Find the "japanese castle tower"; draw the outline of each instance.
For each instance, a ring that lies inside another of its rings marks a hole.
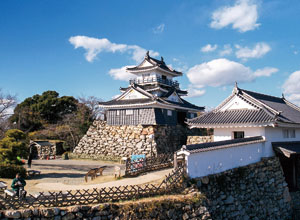
[[[190,119],[197,116],[197,112],[201,112],[205,108],[196,106],[182,99],[181,96],[187,95],[187,91],[181,90],[177,81],[173,80],[174,77],[182,76],[182,73],[174,70],[167,66],[162,57],[160,61],[149,56],[149,52],[147,52],[144,59],[140,65],[131,68],[127,68],[127,71],[135,75],[137,77],[129,81],[129,86],[126,88],[120,88],[122,95],[110,101],[99,103],[106,111],[107,124],[112,125],[172,125],[183,124],[186,119]]]
[[[200,107],[192,104],[181,97],[187,95],[187,91],[181,90],[178,82],[172,79],[183,74],[167,66],[162,57],[160,61],[149,56],[149,52],[147,52],[142,62],[138,66],[127,68],[127,71],[135,75],[134,79],[129,80],[129,86],[125,88],[120,88],[122,94],[113,100],[99,103],[101,107],[105,109],[105,122],[101,121],[95,121],[93,125],[82,139],[73,152],[78,154],[101,155],[117,157],[129,156],[133,154],[143,154],[150,155],[164,153],[170,153],[180,148],[182,144],[186,144],[186,138],[192,131],[188,129],[185,123],[188,119],[196,117],[198,112],[204,112],[204,107]]]

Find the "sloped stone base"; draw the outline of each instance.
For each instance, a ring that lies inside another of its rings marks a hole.
[[[135,126],[131,125],[114,126],[108,125],[103,121],[94,121],[93,125],[89,129],[87,133],[80,141],[78,145],[74,150],[73,153],[77,154],[96,155],[102,155],[112,157],[125,157],[135,154],[155,155],[163,153],[171,153],[181,148],[182,145],[186,144],[187,136],[192,134],[199,135],[200,131],[196,129],[191,130],[181,125],[172,126],[154,125],[145,126],[139,125]]]

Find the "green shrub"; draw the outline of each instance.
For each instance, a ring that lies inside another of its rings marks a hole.
[[[26,134],[23,132],[19,130],[15,129],[10,129],[12,130],[8,130],[5,134],[5,137],[1,140],[0,141],[0,161],[3,163],[15,164],[19,164],[20,162],[18,158],[26,158],[28,153],[28,149],[27,145]]]
[[[19,173],[24,178],[26,178],[27,174],[26,173],[26,169],[23,167],[18,165],[14,165],[8,164],[0,163],[0,178],[15,178],[16,174]]]

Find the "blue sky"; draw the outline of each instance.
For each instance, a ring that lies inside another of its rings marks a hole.
[[[230,94],[236,80],[241,88],[278,96],[284,92],[286,97],[295,103],[300,104],[300,14],[300,1],[294,0],[281,1],[253,0],[199,0],[180,1],[176,0],[154,1],[99,1],[39,0],[33,1],[1,0],[0,5],[0,87],[6,92],[17,94],[19,100],[47,90],[56,90],[62,95],[71,95],[77,97],[81,95],[92,95],[108,100],[119,93],[119,87],[128,85],[128,74],[124,73],[124,67],[128,65],[136,65],[143,57],[145,51],[150,50],[152,55],[158,57],[163,56],[165,61],[174,68],[184,72],[184,76],[177,79],[181,84],[181,89],[189,89],[190,93],[189,101],[202,106],[214,107]]]

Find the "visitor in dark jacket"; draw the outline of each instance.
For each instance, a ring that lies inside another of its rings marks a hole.
[[[13,179],[12,184],[11,186],[16,195],[19,196],[19,194],[21,187],[23,190],[26,184],[26,181],[21,177],[19,173],[17,173],[15,178]]]
[[[28,159],[28,168],[31,168],[32,161],[33,157],[32,153],[30,153]]]

